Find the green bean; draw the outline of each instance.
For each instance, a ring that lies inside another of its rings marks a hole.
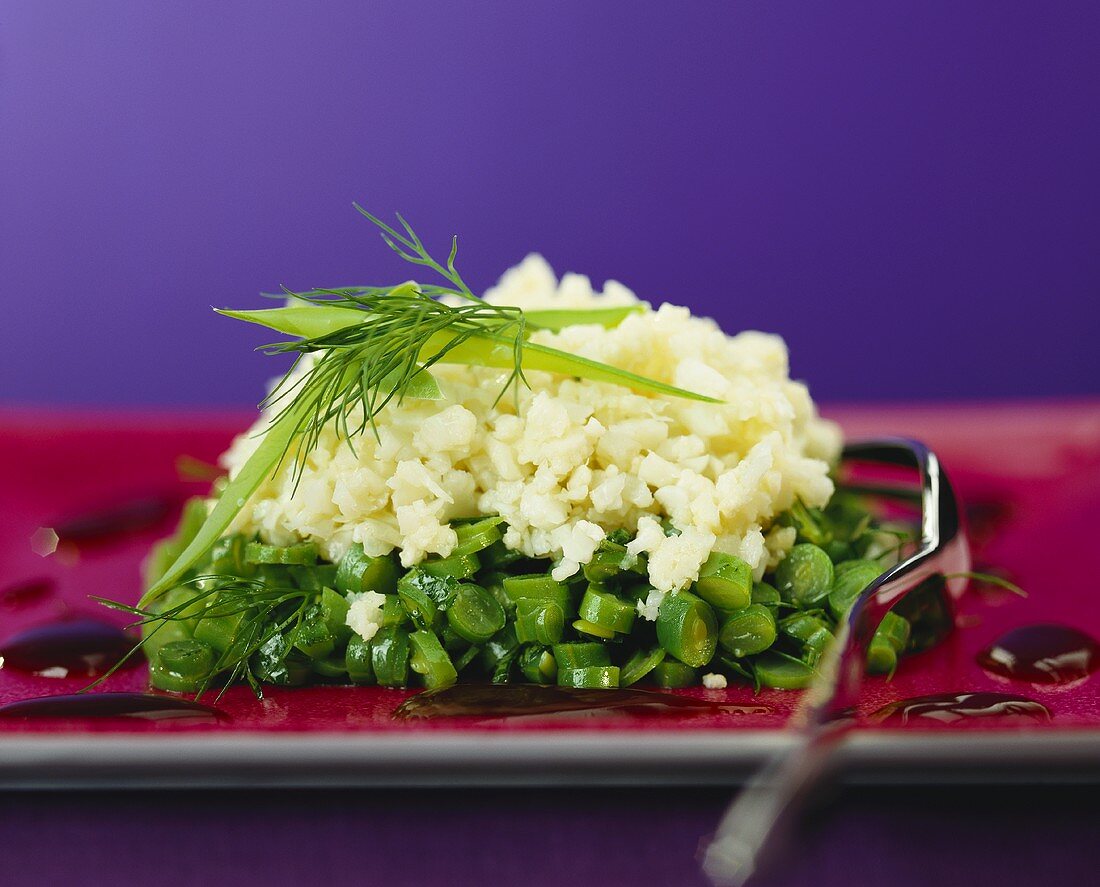
[[[695,584],[695,593],[705,601],[720,609],[737,610],[747,606],[751,601],[753,578],[752,570],[748,563],[738,557],[720,552],[713,552],[700,569],[699,578]]]
[[[516,637],[520,643],[535,642],[544,646],[548,646],[560,642],[564,627],[564,615],[560,606],[552,601],[543,601],[531,599],[520,599],[516,604],[516,619],[515,623]]]
[[[810,684],[815,673],[812,667],[795,659],[781,656],[775,653],[765,653],[754,661],[754,672],[757,680],[764,686],[780,689],[803,689]]]
[[[622,601],[609,592],[602,592],[590,586],[582,598],[578,611],[580,619],[609,630],[613,633],[630,633],[637,612],[634,607]]]
[[[625,545],[604,538],[599,544],[590,561],[582,567],[582,571],[585,578],[592,582],[601,582],[619,578],[623,573],[636,571],[638,558],[629,554]]]
[[[402,687],[407,685],[410,650],[409,633],[398,627],[384,627],[379,629],[372,640],[371,649],[371,661],[378,684],[387,687]]]
[[[412,648],[409,667],[422,678],[424,685],[427,689],[439,689],[453,685],[457,680],[457,671],[441,644],[437,635],[429,631],[417,630],[408,637]]]
[[[648,651],[640,649],[634,652],[620,670],[620,686],[624,687],[633,685],[646,676],[665,660],[666,654],[665,650],[659,646]]]
[[[662,689],[677,689],[693,686],[699,684],[699,678],[697,670],[681,662],[667,658],[655,666],[650,673],[651,682]]]
[[[476,553],[488,548],[501,540],[503,535],[500,526],[503,522],[502,518],[495,516],[473,522],[460,524],[452,526],[457,536],[457,543],[451,557]]]
[[[346,655],[337,654],[326,658],[312,660],[311,665],[313,672],[323,678],[331,680],[344,680],[348,678],[346,662]]]
[[[494,682],[506,682],[512,664],[519,650],[519,645],[513,625],[509,624],[481,647],[480,659],[483,667]],[[498,676],[502,680],[495,680]]]
[[[150,672],[150,682],[156,688],[172,692],[188,693],[197,691],[211,675],[216,661],[215,651],[206,644],[192,640],[178,640],[166,644],[159,649],[151,661]]]
[[[911,627],[908,620],[892,612],[887,612],[869,644],[867,666],[869,673],[892,675],[896,668],[899,655],[907,648]]]
[[[804,647],[804,658],[807,664],[812,666],[817,663],[833,639],[829,626],[824,621],[806,613],[796,613],[780,621],[779,626],[783,633],[799,642]]]
[[[520,653],[518,659],[518,664],[525,678],[533,683],[544,684],[551,684],[555,682],[557,674],[557,668],[555,660],[551,652],[544,647],[537,645],[531,645],[524,648]]]
[[[304,542],[293,544],[289,546],[278,546],[257,542],[249,542],[245,549],[245,562],[255,564],[294,565],[311,565],[316,563],[318,556],[318,549],[316,544],[312,542]]]
[[[427,560],[420,564],[420,569],[427,574],[441,578],[450,577],[459,580],[466,579],[474,576],[480,570],[480,561],[476,554],[468,553],[464,554],[453,554],[447,558],[435,560]]]
[[[572,622],[572,627],[580,634],[605,640],[610,640],[615,637],[615,632],[611,629],[604,626],[581,619],[577,619]]]
[[[347,614],[350,606],[344,597],[332,589],[326,587],[321,590],[320,599],[321,614],[326,627],[336,643],[341,644],[351,636],[351,630],[347,623]]]
[[[866,560],[849,560],[836,565],[833,586],[828,598],[828,608],[837,619],[843,619],[862,592],[883,573],[883,567],[874,561]]]
[[[384,594],[393,594],[396,590],[397,578],[397,569],[392,557],[387,555],[375,557],[366,555],[360,543],[354,543],[341,560],[338,566],[335,578],[335,587],[343,593],[373,591]]]
[[[232,646],[240,627],[248,611],[243,611],[222,615],[213,615],[205,616],[196,623],[193,633],[194,639],[209,646],[219,653],[225,652]],[[217,605],[216,600],[210,609],[217,613]]]
[[[718,643],[733,656],[739,658],[760,653],[767,649],[775,642],[777,635],[777,628],[775,616],[767,606],[757,603],[728,614],[723,621],[719,630]]]
[[[479,556],[484,568],[493,569],[499,569],[507,566],[523,558],[523,552],[507,548],[502,542],[495,542],[481,552]]]
[[[619,686],[620,671],[618,667],[612,666],[591,666],[583,668],[567,669],[557,669],[557,681],[559,686],[576,688],[595,689],[604,689],[615,688]]]
[[[518,576],[508,576],[504,578],[502,584],[504,592],[513,602],[523,599],[530,599],[555,602],[566,616],[572,615],[575,611],[568,587],[545,574],[529,574]]]
[[[677,592],[666,596],[659,609],[656,625],[657,638],[661,646],[674,657],[692,667],[702,667],[713,657],[717,644],[718,628],[715,613],[709,604],[690,592]]]
[[[399,595],[395,594],[386,594],[382,612],[382,627],[397,627],[402,625],[410,619],[409,614]]]
[[[337,569],[336,565],[330,564],[319,564],[311,566],[291,566],[287,568],[287,572],[297,587],[305,591],[320,592],[324,588],[335,588],[335,580]]]
[[[470,646],[457,657],[459,658],[453,660],[456,671],[461,672],[477,658],[482,651],[480,646]]]
[[[751,602],[754,604],[760,604],[766,606],[775,615],[778,611],[782,598],[778,590],[773,586],[764,582],[758,582],[753,585],[751,596]]]
[[[318,603],[309,607],[293,635],[293,646],[313,660],[322,659],[330,655],[335,649],[335,640],[328,628],[322,608]]]
[[[560,669],[577,669],[592,666],[604,666],[610,664],[610,657],[606,646],[602,644],[593,642],[556,643],[553,647],[553,655]]]
[[[834,572],[832,562],[826,552],[817,546],[809,543],[802,543],[794,546],[784,559],[780,562],[775,572],[776,584],[784,600],[801,608],[807,608],[825,598],[832,589]]]
[[[463,584],[458,587],[453,601],[447,611],[447,625],[460,637],[472,644],[481,644],[486,642],[504,627],[506,620],[504,609],[500,604],[487,590],[472,584]]]
[[[371,685],[375,683],[375,676],[372,659],[372,642],[357,635],[349,640],[345,653],[344,662],[346,672],[352,683],[360,685]]]

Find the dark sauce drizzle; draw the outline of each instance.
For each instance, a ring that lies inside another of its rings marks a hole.
[[[112,692],[63,695],[34,698],[0,706],[0,718],[15,719],[36,719],[125,718],[157,721],[170,719],[197,718],[212,722],[229,718],[226,714],[215,708],[185,699],[148,693]]]
[[[40,674],[56,669],[64,670],[65,674],[50,674],[49,676],[70,676],[97,677],[108,671],[134,648],[136,639],[112,625],[92,619],[78,619],[53,623],[28,629],[7,640],[0,648],[5,667],[31,673]],[[145,661],[138,651],[126,661],[122,667],[130,667]]]
[[[1065,684],[1085,679],[1100,666],[1100,646],[1095,639],[1080,630],[1057,624],[1036,624],[1011,630],[997,639],[992,645],[979,653],[977,659],[982,668],[996,675],[1033,684]]]
[[[444,690],[424,692],[408,699],[395,710],[394,717],[401,719],[418,718],[475,717],[486,719],[535,716],[576,712],[619,711],[642,716],[668,716],[723,712],[737,714],[756,714],[768,712],[767,707],[756,705],[734,705],[652,691],[635,689],[582,689],[520,684],[498,685],[471,685],[454,685]]]
[[[38,577],[9,585],[0,591],[0,605],[10,609],[15,609],[34,604],[53,594],[56,587],[55,581],[47,577]]]
[[[1049,709],[1035,701],[1018,695],[989,692],[939,694],[916,697],[888,704],[870,715],[869,720],[874,724],[905,725],[917,722],[923,725],[939,724],[950,725],[967,720],[979,718],[1013,719],[1026,718],[1038,721],[1049,721],[1052,717]]]
[[[59,542],[77,545],[91,545],[109,542],[117,538],[151,529],[161,525],[175,510],[177,502],[174,497],[167,495],[154,495],[140,497],[73,517],[54,526]]]

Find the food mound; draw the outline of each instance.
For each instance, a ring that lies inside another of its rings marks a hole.
[[[668,303],[654,309],[615,281],[596,293],[585,276],[556,278],[543,258],[530,256],[479,299],[465,287],[451,260],[435,264],[409,227],[397,231],[369,216],[397,252],[444,275],[447,286],[401,285],[296,294],[284,308],[230,314],[293,337],[275,350],[297,355],[295,366],[269,396],[255,426],[237,438],[221,461],[227,473],[209,498],[189,503],[176,536],[160,544],[148,561],[144,643],[155,687],[198,692],[217,680],[296,685],[316,681],[442,688],[459,681],[527,681],[590,689],[633,685],[725,687],[729,679],[776,687],[804,687],[853,599],[895,559],[900,540],[874,523],[863,503],[833,486],[841,439],[835,425],[819,418],[805,385],[790,379],[783,340],[753,331],[728,337],[713,321]],[[892,614],[872,644],[871,669],[890,673],[908,641],[909,622]]]

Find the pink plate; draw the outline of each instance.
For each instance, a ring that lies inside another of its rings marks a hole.
[[[798,694],[742,688],[684,693],[730,705],[702,713],[650,715],[618,711],[493,720],[467,718],[414,721],[393,719],[392,711],[409,693],[373,688],[331,687],[269,690],[262,701],[238,686],[218,702],[227,720],[0,720],[0,784],[34,786],[81,784],[261,784],[621,781],[717,781],[736,779],[786,741],[782,731]],[[1068,686],[1011,684],[980,669],[976,653],[1012,627],[1038,622],[1064,622],[1100,638],[1100,609],[1091,558],[1100,535],[1100,405],[1080,404],[833,409],[851,438],[900,434],[921,438],[937,450],[970,514],[976,562],[1004,572],[1030,593],[1026,600],[999,591],[972,590],[961,601],[958,630],[936,650],[904,660],[894,679],[868,678],[863,715],[895,700],[944,692],[1007,692],[1025,695],[1050,709],[1050,721],[973,719],[952,726],[860,727],[843,752],[853,774],[988,773],[992,779],[1017,772],[1100,773],[1100,674]],[[151,542],[170,528],[181,499],[203,488],[178,480],[175,462],[181,454],[212,462],[247,421],[247,415],[82,414],[21,411],[0,420],[0,642],[27,627],[85,614],[123,624],[127,619],[87,599],[90,594],[133,602],[139,595],[138,564]],[[31,550],[34,530],[138,502],[128,534],[65,547],[46,559]],[[86,678],[31,675],[0,667],[0,703],[80,690]],[[116,674],[101,690],[144,690],[144,667]],[[763,712],[737,713],[736,705],[765,707]]]

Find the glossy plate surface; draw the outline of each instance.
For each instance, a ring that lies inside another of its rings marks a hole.
[[[715,782],[736,780],[785,742],[782,728],[797,702],[794,694],[744,688],[686,693],[731,705],[697,715],[602,711],[507,719],[394,720],[392,712],[408,693],[372,688],[328,687],[270,690],[262,701],[238,686],[217,703],[229,719],[121,719],[34,720],[0,719],[0,784],[45,787],[74,785],[310,784],[483,782]],[[933,773],[950,778],[987,779],[1100,776],[1100,673],[1072,686],[1036,686],[1004,681],[985,672],[974,662],[977,653],[1010,628],[1037,622],[1060,622],[1100,637],[1100,606],[1092,556],[1100,533],[1100,404],[833,409],[851,438],[898,434],[921,438],[937,450],[969,512],[977,568],[996,567],[1030,592],[1026,600],[988,589],[973,590],[961,601],[959,628],[940,648],[905,660],[893,680],[867,679],[862,715],[900,699],[946,692],[1005,692],[1025,695],[1051,709],[1051,721],[971,719],[954,725],[862,726],[846,745],[842,761],[853,778],[927,779]],[[204,486],[178,480],[175,462],[181,454],[212,462],[249,417],[236,415],[89,414],[16,412],[0,420],[0,642],[31,626],[86,616],[122,623],[125,619],[88,600],[88,594],[136,601],[139,563],[150,542],[170,529],[178,503]],[[0,705],[30,697],[74,693],[88,679],[32,675],[0,667]],[[44,559],[31,550],[35,529],[74,522],[84,540]],[[103,690],[144,690],[144,667],[116,674]],[[763,713],[737,713],[741,704],[764,706]],[[112,525],[130,527],[124,534],[105,532]]]

